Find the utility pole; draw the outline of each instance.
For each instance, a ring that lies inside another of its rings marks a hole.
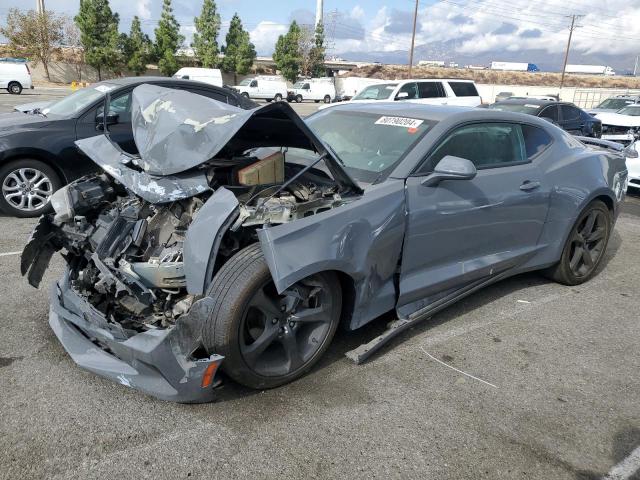
[[[37,0],[37,12],[38,14],[42,14],[46,11],[45,10],[44,0]]]
[[[415,6],[413,22],[413,27],[411,45],[409,61],[408,72],[408,77],[411,78],[412,72],[413,61],[414,53],[415,39],[417,19],[419,3],[419,0],[415,0]]]
[[[564,58],[562,74],[561,79],[560,89],[562,90],[564,83],[565,75],[566,71],[566,67],[568,60],[573,31],[580,26],[574,24],[576,19],[585,16],[583,15],[574,15],[569,16],[571,19],[571,23],[567,45]]]
[[[639,60],[639,56],[636,56],[634,67],[634,69],[633,73],[634,77],[637,76],[638,64]]]

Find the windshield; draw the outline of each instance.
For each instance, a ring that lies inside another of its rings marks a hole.
[[[537,114],[541,107],[541,105],[531,104],[520,104],[498,103],[494,103],[487,108],[502,111],[506,111],[522,113],[533,115],[537,115]]]
[[[239,86],[247,86],[251,83],[253,79],[251,78],[244,78],[239,84]]]
[[[45,115],[52,115],[68,117],[73,116],[86,108],[99,99],[103,97],[106,92],[114,88],[103,84],[92,87],[85,88],[77,91],[50,105],[42,111]]]
[[[347,171],[358,181],[369,183],[386,178],[394,168],[435,123],[430,121],[420,119],[358,112],[348,112],[328,109],[320,112],[308,119],[307,124],[319,138],[333,150]]]
[[[601,109],[613,109],[617,110],[622,108],[630,104],[634,104],[633,100],[628,99],[610,98],[604,101],[595,108]]]
[[[394,89],[396,88],[397,84],[375,84],[377,85],[372,85],[365,88],[352,99],[355,100],[363,100],[367,99],[372,100],[387,100],[390,96]]]
[[[305,82],[296,82],[293,86],[294,89],[302,89],[304,86]]]
[[[640,105],[636,105],[638,106],[630,106],[623,108],[617,112],[619,114],[631,116],[640,116]]]

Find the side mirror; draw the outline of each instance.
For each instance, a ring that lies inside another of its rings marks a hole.
[[[635,148],[635,143],[633,143],[629,145],[623,150],[623,154],[626,158],[630,158],[635,159],[639,157],[639,153],[638,152]]]
[[[119,114],[117,113],[111,112],[107,114],[106,121],[106,126],[117,124],[119,119]],[[104,130],[104,116],[101,114],[96,116],[96,130]]]
[[[434,186],[445,180],[471,180],[476,176],[477,172],[475,165],[468,159],[447,155],[439,161],[430,175],[424,178],[421,183],[424,186]]]
[[[395,100],[404,100],[409,98],[409,93],[407,92],[399,92],[396,96]]]

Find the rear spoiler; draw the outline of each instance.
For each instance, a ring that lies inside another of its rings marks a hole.
[[[591,145],[615,151],[615,152],[620,153],[627,157],[632,158],[638,158],[638,152],[633,148],[634,142],[631,143],[626,147],[620,143],[591,137],[577,136],[576,137],[579,141],[587,145]]]

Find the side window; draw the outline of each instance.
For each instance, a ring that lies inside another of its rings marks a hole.
[[[560,108],[561,108],[562,116],[563,121],[570,121],[579,119],[580,115],[580,110],[577,109],[577,108],[570,105],[561,105]]]
[[[429,157],[425,163],[420,169],[418,173],[426,173],[431,172],[437,163],[446,156],[450,155],[468,159],[479,169],[501,167],[527,162],[527,154],[521,125],[509,123],[480,123],[463,126],[449,134]]]
[[[554,122],[558,122],[559,118],[558,117],[558,107],[554,105],[546,107],[539,115],[541,117],[548,118],[554,121]]]
[[[110,98],[110,102],[109,106],[110,114],[117,114],[119,117],[119,123],[131,121],[131,101],[132,95],[131,91],[126,91],[128,92],[121,93]],[[98,106],[96,110],[96,117],[102,116],[104,108],[104,104]]]
[[[445,97],[444,89],[441,82],[418,82],[419,98],[438,98]]]
[[[303,87],[303,89],[308,89],[306,90],[310,89],[310,85],[309,83],[305,83]]]
[[[398,93],[399,94],[405,91],[408,95],[408,97],[403,98],[406,99],[414,99],[418,98],[418,94],[417,87],[416,83],[407,83],[401,87]]]
[[[258,84],[257,80],[253,80],[250,84],[249,86],[252,87],[257,87],[258,85]]]
[[[474,84],[470,82],[458,82],[448,81],[449,85],[457,97],[468,97],[479,96],[478,92]]]
[[[526,152],[527,158],[530,159],[545,150],[553,142],[552,138],[544,129],[528,125],[521,125],[524,138]]]

